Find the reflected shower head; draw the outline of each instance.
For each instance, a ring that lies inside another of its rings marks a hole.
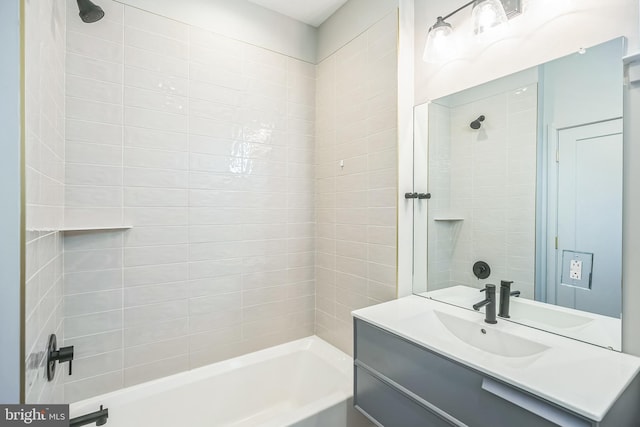
[[[76,0],[79,8],[79,15],[84,23],[92,23],[96,22],[104,17],[104,12],[101,7],[96,5],[89,0]]]
[[[485,120],[485,116],[483,115],[481,115],[475,120],[470,123],[470,127],[475,130],[480,129],[481,125],[481,123]]]

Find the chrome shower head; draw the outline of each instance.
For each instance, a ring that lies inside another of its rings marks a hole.
[[[104,12],[101,7],[96,5],[89,0],[76,0],[79,8],[79,15],[84,23],[92,23],[96,22],[104,17]]]
[[[470,127],[475,130],[480,129],[481,125],[481,123],[485,120],[485,116],[483,115],[481,115],[475,120],[470,123]]]

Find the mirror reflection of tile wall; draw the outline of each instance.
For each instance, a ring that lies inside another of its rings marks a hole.
[[[532,83],[513,90],[504,90],[496,95],[474,100],[458,100],[446,105],[430,105],[431,134],[429,144],[430,168],[429,172],[430,190],[435,196],[429,218],[433,228],[429,231],[436,234],[429,251],[429,291],[457,285],[482,287],[487,282],[475,279],[470,266],[480,258],[490,264],[492,271],[490,283],[502,278],[517,281],[519,290],[528,298],[534,297],[535,258],[536,133],[537,115],[537,83]],[[472,129],[469,123],[482,115],[486,117],[479,130]]]

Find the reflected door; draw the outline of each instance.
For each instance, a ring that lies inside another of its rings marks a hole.
[[[607,121],[558,131],[557,181],[557,225],[555,287],[556,304],[563,306],[619,318],[621,311],[622,192],[622,119]]]

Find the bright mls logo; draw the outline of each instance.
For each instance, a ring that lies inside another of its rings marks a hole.
[[[0,405],[0,427],[19,426],[50,427],[69,427],[69,405]]]

